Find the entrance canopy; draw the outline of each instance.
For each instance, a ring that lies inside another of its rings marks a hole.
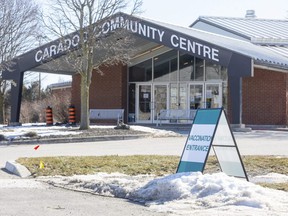
[[[131,33],[135,38],[134,46],[139,48],[137,55],[152,50],[160,45],[184,52],[202,59],[209,60],[223,66],[227,67],[231,86],[230,90],[232,97],[233,123],[241,123],[241,110],[239,106],[241,103],[241,86],[240,77],[253,76],[253,60],[257,60],[260,57],[264,61],[274,67],[288,69],[288,60],[285,58],[270,51],[250,43],[189,28],[186,28],[128,15],[123,13],[118,13],[99,23],[99,35],[104,35],[112,33],[118,29],[124,29]],[[13,59],[10,69],[2,71],[2,78],[8,80],[14,80],[18,85],[12,86],[11,103],[11,122],[19,122],[20,109],[23,80],[23,73],[26,71],[48,72],[58,74],[74,74],[75,72],[69,64],[61,61],[61,59],[68,51],[72,51],[80,49],[79,42],[80,37],[77,31],[39,47]]]

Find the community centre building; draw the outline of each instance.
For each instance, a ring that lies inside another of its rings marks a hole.
[[[92,83],[90,87],[90,109],[124,109],[124,122],[134,124],[141,123],[158,124],[161,111],[176,111],[173,113],[190,113],[200,108],[217,108],[222,107],[226,110],[231,124],[240,125],[288,125],[288,20],[278,20],[258,19],[252,16],[241,18],[209,17],[200,17],[188,27],[174,25],[139,17],[118,13],[103,23],[103,29],[108,32],[123,28],[130,32],[136,38],[133,46],[137,47],[137,53],[132,58],[128,65],[116,65],[108,67],[102,69],[103,75],[95,72],[92,77]],[[18,122],[21,102],[21,86],[23,82],[23,73],[29,70],[44,72],[51,71],[51,66],[44,66],[50,63],[44,59],[45,49],[54,45],[57,40],[26,53],[17,59],[17,66],[11,71],[2,72],[2,78],[7,79],[13,79],[20,84],[12,88],[12,97],[11,122]],[[80,98],[80,75],[62,70],[63,73],[72,75],[72,95],[71,104],[75,105],[76,115],[76,122],[80,122]],[[171,118],[163,119],[161,123],[188,123],[192,122],[190,118]],[[77,32],[66,36],[71,40],[71,49],[78,45],[74,43]],[[50,53],[50,58],[61,58],[61,53]],[[126,25],[118,24],[122,22]]]

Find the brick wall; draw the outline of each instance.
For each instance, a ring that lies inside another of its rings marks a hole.
[[[288,72],[286,75],[286,124],[288,127]]]
[[[287,73],[284,73],[255,68],[254,73],[254,77],[247,78],[243,78],[243,113],[242,120],[244,124],[267,125],[283,125],[287,124],[288,104],[288,77]]]
[[[116,65],[114,66],[106,67],[101,69],[103,73],[103,75],[95,71],[93,72],[92,81],[90,88],[90,103],[89,105],[91,109],[107,109],[111,108],[111,109],[115,108],[119,109],[120,108],[125,109],[125,114],[126,116],[127,98],[127,66]],[[80,93],[80,75],[76,74],[78,75],[74,75],[72,83],[72,104],[74,104],[76,109],[76,122],[80,121],[81,106],[80,101],[81,96]]]
[[[255,68],[254,73],[254,77],[243,78],[243,110],[242,121],[244,124],[267,125],[288,125],[288,74],[284,73]],[[120,108],[125,109],[125,120],[127,113],[127,66],[110,66],[112,67],[102,69],[104,75],[94,72],[90,89],[90,108]],[[74,75],[72,83],[72,104],[75,105],[76,111],[76,122],[80,121],[80,75]],[[228,99],[228,111],[230,121],[232,112],[231,108],[231,100]],[[228,92],[228,98],[231,96]]]
[[[52,92],[51,93],[57,97],[61,97],[60,98],[64,96],[67,97],[71,98],[71,87],[64,87],[66,88],[62,88],[52,89]]]

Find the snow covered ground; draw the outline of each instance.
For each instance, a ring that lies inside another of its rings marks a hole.
[[[8,140],[11,140],[19,138],[25,138],[25,134],[29,132],[36,132],[38,136],[43,137],[55,136],[72,135],[76,135],[82,133],[81,131],[73,130],[68,130],[72,128],[73,127],[57,126],[49,127],[45,127],[46,123],[41,123],[37,124],[24,124],[21,126],[13,127],[9,127],[2,125],[0,125],[0,134],[4,135]],[[131,128],[131,129],[136,131],[140,131],[147,132],[153,134],[153,137],[162,136],[178,136],[180,135],[172,131],[163,130],[155,129],[148,127],[134,125],[129,127]],[[115,126],[98,125],[96,126],[93,125],[89,127],[92,128],[103,128],[101,129],[110,128],[114,128]]]
[[[20,137],[25,138],[25,134],[29,132],[36,132],[38,136],[43,137],[51,136],[51,135],[55,136],[68,135],[76,135],[82,132],[78,131],[74,131],[62,130],[66,127],[62,126],[44,127],[46,124],[44,123],[42,124],[23,124],[22,126],[8,127],[4,125],[0,125],[0,134],[4,135],[6,139],[10,140],[20,138]]]
[[[254,183],[259,182],[284,182],[288,183],[288,176],[275,173],[271,173],[264,176],[256,176],[248,181],[227,176],[223,173],[208,174],[196,173],[192,173],[172,174],[164,177],[148,176],[129,176],[117,173],[108,174],[106,173],[98,173],[94,175],[65,177],[58,176],[48,177],[43,177],[36,180],[52,183],[51,184],[75,190],[85,191],[101,195],[118,197],[127,199],[145,204],[152,211],[164,212],[168,215],[239,215],[287,215],[288,209],[288,193],[286,192],[264,188]],[[14,138],[36,129],[39,136],[46,136],[67,133],[55,127],[51,128],[28,125],[21,127],[12,128],[6,127],[0,127],[0,133],[7,137]],[[154,129],[140,126],[132,126],[133,129],[151,132],[157,135],[173,134],[175,132]],[[82,133],[78,131],[70,131],[70,133]]]

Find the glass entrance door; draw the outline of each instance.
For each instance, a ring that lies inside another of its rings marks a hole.
[[[157,117],[162,109],[187,109],[210,108],[218,108],[222,107],[222,83],[194,83],[189,85],[187,84],[144,84],[136,84],[136,94],[135,119],[137,123],[157,123]]]
[[[221,83],[209,84],[211,83],[205,85],[206,89],[206,108],[218,108],[222,107],[222,85]]]
[[[137,122],[147,123],[152,122],[151,113],[151,104],[152,100],[151,93],[151,85],[138,85],[137,88],[137,109],[136,107]]]
[[[137,97],[136,117],[136,121],[139,123],[154,123],[157,121],[157,117],[160,112],[161,109],[167,109],[168,102],[168,88],[166,84],[158,84],[150,85],[152,84],[146,85],[138,84],[136,88],[137,88],[137,93],[136,97]]]
[[[190,85],[190,94],[189,99],[190,105],[190,109],[194,109],[203,108],[205,106],[204,102],[204,98],[203,89],[204,85],[202,84],[194,84]]]
[[[153,119],[154,123],[157,119],[157,115],[159,115],[160,111],[163,109],[167,109],[167,85],[161,85],[155,84],[154,87],[154,101],[153,106],[154,104],[153,114],[154,118]]]

